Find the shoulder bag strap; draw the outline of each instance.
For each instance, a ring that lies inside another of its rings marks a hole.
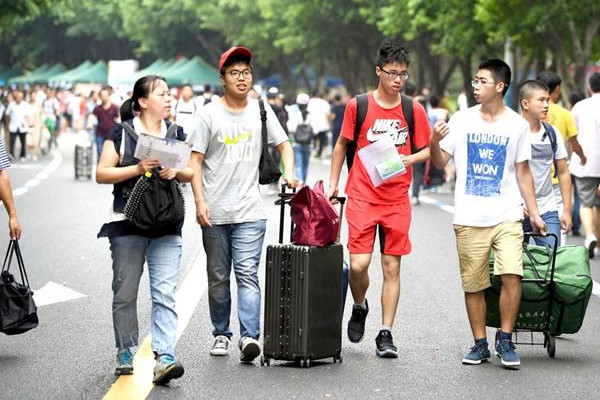
[[[267,119],[267,115],[264,104],[263,99],[259,99],[260,116],[261,120],[261,129],[262,143],[263,147],[262,151],[264,151],[268,148],[267,131],[267,127],[266,123]]]

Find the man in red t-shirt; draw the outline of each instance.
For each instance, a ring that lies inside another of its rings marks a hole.
[[[379,80],[377,90],[368,93],[368,110],[359,132],[357,143],[357,152],[345,186],[348,198],[347,217],[349,228],[348,248],[350,253],[350,270],[349,281],[354,300],[352,316],[348,324],[348,337],[351,342],[358,343],[363,339],[366,317],[369,310],[365,296],[369,285],[368,269],[371,261],[376,228],[378,228],[380,241],[381,261],[384,279],[381,296],[382,310],[382,327],[376,339],[376,355],[386,358],[397,358],[397,350],[393,343],[391,331],[395,316],[400,292],[400,270],[401,256],[410,253],[411,245],[408,235],[411,217],[411,209],[408,192],[412,177],[412,164],[426,161],[429,157],[429,147],[430,127],[426,112],[418,102],[413,102],[414,134],[409,134],[407,121],[403,113],[400,93],[408,76],[409,60],[408,52],[396,42],[386,41],[379,47],[375,72]],[[361,149],[374,143],[385,136],[390,137],[402,162],[406,168],[406,173],[385,179],[376,187],[357,153]],[[357,101],[355,97],[346,106],[341,133],[333,152],[328,197],[337,196],[340,173],[349,141],[353,141],[356,121]],[[411,147],[417,150],[411,154]]]

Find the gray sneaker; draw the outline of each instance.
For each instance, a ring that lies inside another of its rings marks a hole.
[[[166,385],[171,381],[169,380],[180,378],[184,373],[184,369],[181,363],[175,360],[174,356],[167,354],[162,355],[158,356],[154,370],[154,374],[153,383],[159,385]]]
[[[257,357],[259,356],[261,352],[260,343],[255,339],[248,337],[242,339],[241,344],[241,362],[249,363],[253,361]]]
[[[126,348],[119,348],[117,355],[117,366],[115,370],[115,375],[129,375],[133,374],[133,357],[130,347]]]
[[[210,355],[215,356],[225,356],[228,354],[229,348],[231,341],[227,336],[221,335],[217,335],[214,340],[213,345],[210,351]]]

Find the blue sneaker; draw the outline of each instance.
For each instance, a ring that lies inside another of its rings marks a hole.
[[[488,342],[476,342],[474,346],[470,348],[470,352],[465,355],[462,360],[462,364],[474,365],[478,365],[489,360],[490,356],[490,352],[488,348]]]
[[[133,356],[130,348],[129,347],[125,348],[119,348],[117,355],[117,366],[115,370],[115,375],[129,375],[133,374]]]
[[[159,385],[166,385],[171,381],[169,380],[180,378],[184,373],[184,369],[181,363],[175,360],[173,356],[169,354],[163,354],[157,357],[156,364],[154,370],[154,374],[153,383]]]
[[[501,358],[501,362],[504,368],[511,369],[519,369],[520,365],[520,358],[517,352],[515,351],[516,347],[513,342],[509,339],[505,339],[497,341],[495,348],[495,354]]]

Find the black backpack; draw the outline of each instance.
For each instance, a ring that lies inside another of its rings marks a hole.
[[[180,183],[176,179],[168,180],[160,178],[158,168],[147,172],[139,178],[134,187],[128,194],[123,212],[128,219],[137,227],[144,230],[160,231],[177,229],[182,226],[185,214],[185,206],[183,194]],[[138,135],[128,121],[121,123],[125,131],[137,142]],[[166,138],[174,138],[178,127],[173,122],[168,128]]]
[[[357,148],[357,142],[360,130],[367,114],[368,108],[368,94],[364,93],[356,96],[357,106],[356,120],[354,134],[354,139],[348,143],[346,153],[346,161],[348,172],[351,169],[355,156]],[[404,116],[407,122],[411,146],[411,153],[414,154],[419,150],[415,148],[413,137],[415,128],[413,109],[413,99],[410,97],[405,95],[401,95],[401,103]]]
[[[301,145],[306,145],[311,143],[314,133],[312,125],[306,122],[306,118],[303,118],[302,123],[298,124],[294,133],[294,141]]]

